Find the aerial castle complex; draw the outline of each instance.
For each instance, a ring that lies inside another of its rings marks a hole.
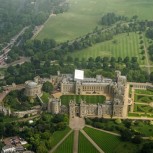
[[[115,80],[110,79],[106,78],[100,75],[97,75],[96,78],[87,78],[77,79],[71,75],[62,75],[60,82],[61,86],[61,93],[66,95],[66,94],[87,95],[93,94],[96,95],[104,95],[108,98],[107,99],[103,104],[96,103],[98,104],[92,104],[82,100],[78,103],[77,104],[73,98],[69,103],[69,113],[70,117],[78,116],[81,117],[95,117],[114,116],[121,117],[123,116],[124,102],[124,97],[125,89],[127,81],[126,76],[122,76],[120,72],[118,70],[117,73]],[[57,111],[52,110],[52,111],[57,113]],[[60,108],[60,105],[56,105],[59,106]]]

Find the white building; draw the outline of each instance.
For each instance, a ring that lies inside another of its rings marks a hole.
[[[2,149],[1,153],[15,153],[16,151],[15,147],[13,146],[4,146]]]

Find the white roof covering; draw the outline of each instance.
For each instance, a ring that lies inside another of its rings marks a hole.
[[[77,80],[83,80],[84,78],[84,71],[82,70],[77,70],[76,68],[75,73],[74,79]]]
[[[32,81],[27,81],[26,84],[31,88],[38,86],[37,85],[37,83]]]

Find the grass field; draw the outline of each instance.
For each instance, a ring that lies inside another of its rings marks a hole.
[[[143,114],[136,112],[132,113],[128,113],[128,117],[142,117],[147,118],[145,117],[152,118],[153,118],[153,114],[144,114],[143,112]]]
[[[153,95],[153,91],[149,90],[143,90],[135,89],[135,93],[138,94]]]
[[[151,0],[145,0],[147,1],[141,0],[69,0],[70,6],[68,12],[65,12],[56,16],[50,18],[48,22],[46,24],[44,28],[40,33],[37,38],[41,40],[45,38],[52,38],[56,40],[58,41],[56,42],[61,42],[74,39],[92,31],[96,26],[99,26],[99,22],[102,16],[107,13],[110,12],[115,12],[116,14],[123,15],[131,17],[134,15],[138,15],[140,19],[144,19],[152,20],[153,18],[152,13],[153,15],[153,1]]]
[[[53,147],[66,135],[70,130],[69,126],[68,128],[64,129],[66,130],[58,131],[54,132],[52,136],[52,147]]]
[[[134,112],[138,112],[147,113],[153,113],[153,108],[151,106],[147,105],[139,104],[135,104],[134,107]]]
[[[95,142],[105,153],[136,153],[138,150],[138,146],[134,144],[127,142],[122,142],[120,139],[120,137],[116,136],[100,131],[90,128],[86,127],[84,129],[85,131]]]
[[[80,132],[79,135],[79,140],[78,153],[99,153],[95,147],[86,139],[84,135]]]
[[[124,58],[127,56],[131,58],[132,57],[137,57],[140,64],[145,64],[146,60],[142,60],[143,55],[141,53],[140,46],[139,41],[140,43],[139,34],[132,32],[134,33],[130,33],[129,36],[126,34],[121,34],[117,36],[114,37],[114,39],[112,40],[96,44],[91,47],[87,48],[80,51],[72,52],[74,53],[69,53],[68,55],[72,56],[74,59],[75,57],[88,59],[90,57],[96,58],[98,56],[105,57],[105,56],[109,57],[113,57],[112,56],[116,58],[120,57]],[[113,43],[113,40],[117,40],[117,43]]]
[[[104,103],[105,99],[106,99],[105,96],[93,95],[62,95],[61,98],[61,103],[64,105],[68,105],[71,99],[72,100],[76,100],[77,104],[78,103],[82,100],[81,99],[86,101],[86,103],[90,103],[95,104],[100,103]]]
[[[72,132],[62,144],[58,147],[54,153],[72,153],[73,151],[73,141],[74,133]]]
[[[144,103],[148,103],[153,102],[153,96],[145,95],[139,95],[135,94],[135,98],[134,96],[135,102]]]
[[[45,92],[43,92],[43,96],[42,94],[41,98],[44,103],[48,103],[50,96],[50,94]]]

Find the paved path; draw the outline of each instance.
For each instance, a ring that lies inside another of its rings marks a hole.
[[[108,131],[101,129],[93,127],[91,126],[87,125],[85,126],[96,130],[97,130],[107,133],[117,136],[120,136],[120,134]]]
[[[70,128],[76,130],[83,129],[85,125],[85,121],[84,118],[74,117],[75,118],[70,118],[69,124]]]
[[[132,101],[131,110],[130,110],[133,114],[134,110],[134,88],[132,86],[132,90],[131,97]]]
[[[150,105],[150,101],[149,103],[139,102],[133,102],[136,104],[146,105]]]
[[[124,98],[124,105],[123,110],[122,113],[123,111],[122,115],[123,117],[127,117],[128,107],[129,93],[129,84],[127,83],[125,87]]]
[[[74,132],[74,136],[73,147],[73,153],[78,153],[78,148],[79,134],[79,130],[75,130]]]
[[[80,130],[82,133],[88,140],[99,152],[100,153],[104,153],[104,152],[92,139],[87,135],[85,131],[81,130]]]
[[[74,131],[72,130],[65,135],[67,136],[64,136],[64,137],[57,145],[53,147],[51,151],[49,151],[49,153],[53,153],[62,143],[66,140],[66,138]]]

